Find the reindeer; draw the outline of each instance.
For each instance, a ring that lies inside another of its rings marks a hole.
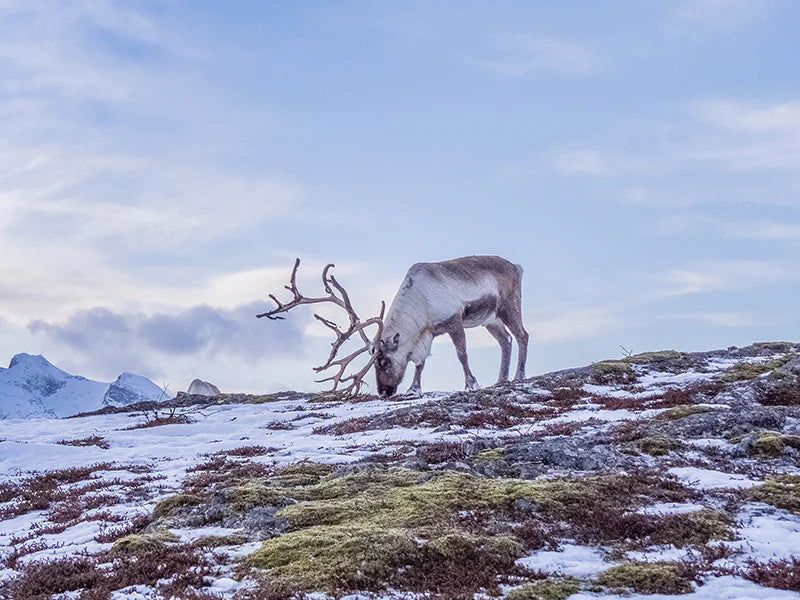
[[[332,263],[324,268],[322,278],[328,296],[312,298],[302,296],[295,285],[299,259],[295,263],[287,289],[293,293],[293,300],[285,304],[270,294],[277,307],[271,311],[256,316],[282,320],[279,315],[301,304],[331,302],[346,310],[351,324],[343,331],[336,324],[316,314],[315,318],[331,329],[336,337],[326,363],[313,369],[319,373],[335,366],[339,370],[320,382],[332,381],[334,391],[343,383],[345,393],[357,394],[369,369],[374,365],[378,393],[385,398],[394,395],[410,361],[415,365],[414,381],[406,394],[421,395],[421,375],[434,338],[447,333],[453,342],[464,373],[466,390],[476,389],[478,384],[469,367],[466,347],[465,328],[484,326],[499,343],[501,350],[501,361],[498,383],[508,381],[512,345],[511,334],[516,339],[519,351],[515,382],[525,379],[528,335],[523,326],[521,312],[521,267],[497,256],[471,256],[435,263],[417,263],[409,269],[385,319],[385,303],[381,303],[380,315],[362,322],[355,313],[347,293],[330,272]],[[357,333],[363,343],[362,347],[337,360],[336,355],[346,341]],[[349,363],[366,352],[371,353],[367,363],[355,374],[344,376]],[[373,326],[377,328],[371,340],[365,330]]]

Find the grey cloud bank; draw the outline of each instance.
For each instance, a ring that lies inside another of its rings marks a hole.
[[[306,340],[299,325],[301,319],[272,322],[268,326],[255,318],[255,313],[263,311],[265,303],[254,302],[229,309],[220,309],[203,304],[175,313],[124,313],[101,307],[76,312],[64,321],[50,322],[39,319],[31,321],[26,328],[32,333],[47,336],[50,340],[68,347],[88,363],[103,371],[111,372],[136,369],[161,375],[154,359],[154,355],[170,357],[196,355],[206,360],[222,356],[252,363],[271,356],[300,356]]]

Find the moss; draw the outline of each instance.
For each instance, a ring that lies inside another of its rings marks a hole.
[[[340,498],[349,498],[356,494],[368,491],[374,494],[383,494],[389,489],[404,487],[420,483],[428,477],[423,473],[407,469],[392,468],[385,470],[367,470],[338,477],[328,476],[298,492],[299,499],[308,500],[318,500]]]
[[[232,534],[233,535],[217,536],[205,536],[197,539],[192,542],[192,545],[199,548],[214,548],[226,546],[233,546],[245,544],[248,541],[246,537],[242,535]]]
[[[291,533],[266,541],[261,548],[251,555],[249,560],[254,567],[270,570],[270,579],[286,589],[301,591],[334,591],[338,589],[372,589],[381,581],[388,581],[398,567],[414,560],[419,552],[419,546],[412,532],[402,529],[384,529],[362,524],[342,526],[319,526]]]
[[[683,356],[682,353],[672,350],[664,350],[660,351],[640,353],[629,357],[625,360],[633,364],[646,364],[665,361],[666,360],[681,358]]]
[[[493,449],[485,450],[475,455],[472,459],[476,462],[493,462],[498,461],[503,459],[505,448],[495,448]]]
[[[767,480],[764,484],[754,487],[749,490],[749,495],[753,500],[770,504],[778,508],[784,509],[796,513],[800,513],[800,476],[784,475],[778,475]]]
[[[520,587],[510,591],[507,596],[507,600],[564,600],[580,591],[579,581],[573,578],[565,579],[549,579]]]
[[[317,483],[324,477],[333,473],[333,466],[326,464],[318,463],[307,461],[302,461],[287,466],[280,469],[276,472],[274,478],[282,484],[288,486],[305,486]]]
[[[710,509],[704,509],[699,511],[677,515],[669,515],[663,518],[652,538],[653,543],[660,545],[671,544],[677,547],[683,547],[691,545],[697,546],[705,544],[712,540],[733,540],[732,520],[725,515]]]
[[[778,432],[770,431],[766,431],[759,434],[753,443],[749,450],[752,455],[766,457],[775,457],[779,456],[783,453],[785,446],[782,435]]]
[[[671,451],[682,449],[682,444],[672,439],[665,436],[652,436],[640,439],[637,443],[640,450],[643,452],[652,456],[662,456],[667,454]]]
[[[180,541],[177,537],[168,530],[163,529],[152,533],[132,534],[123,537],[115,541],[111,550],[135,554],[140,552],[162,547],[167,543]]]
[[[153,510],[153,519],[161,519],[169,515],[177,508],[189,506],[195,506],[201,503],[202,499],[200,497],[190,494],[179,494],[168,498],[156,504]]]
[[[663,420],[678,420],[693,415],[709,412],[711,408],[706,406],[690,405],[679,405],[659,413],[655,418]]]
[[[599,574],[596,581],[601,585],[613,589],[630,589],[641,594],[684,594],[692,592],[691,581],[682,575],[677,565],[672,563],[656,563],[631,562],[626,564],[613,567]]]
[[[231,509],[237,512],[244,512],[255,507],[266,506],[279,506],[283,504],[287,501],[287,493],[284,489],[269,486],[258,480],[251,480],[230,490],[228,493],[227,499]]]
[[[607,360],[595,363],[591,366],[593,378],[597,382],[606,384],[615,383],[630,383],[634,381],[636,376],[630,363],[626,360]]]
[[[540,517],[553,523],[566,521],[602,540],[597,514],[607,515],[610,506],[621,514],[649,499],[677,501],[686,497],[687,490],[677,483],[643,475],[627,475],[533,481],[490,479],[449,471],[436,474],[394,468],[325,476],[312,485],[282,489],[301,502],[283,508],[275,515],[289,521],[289,532],[267,542],[250,559],[251,566],[269,570],[270,582],[282,590],[331,592],[382,589],[389,585],[404,589],[429,589],[433,581],[440,591],[449,585],[472,586],[460,594],[496,584],[496,575],[510,572],[516,558],[524,554],[523,536],[517,537],[518,530],[511,526],[517,516],[517,499],[536,504]],[[630,528],[611,533],[614,540],[631,535]],[[251,483],[250,488],[276,490],[268,485]]]
[[[719,381],[726,383],[731,383],[754,379],[764,374],[775,370],[783,366],[793,358],[793,354],[788,354],[783,356],[769,361],[756,363],[744,362],[739,363],[726,371],[719,377]]]

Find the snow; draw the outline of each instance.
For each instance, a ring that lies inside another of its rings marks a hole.
[[[553,574],[580,577],[586,577],[596,574],[614,565],[606,563],[601,553],[595,548],[564,543],[558,551],[537,551],[529,556],[518,559],[515,564],[528,568]]]
[[[728,547],[742,553],[715,563],[721,566],[743,565],[750,560],[761,562],[795,557],[800,558],[800,517],[765,504],[751,503],[743,506],[738,516],[737,540],[721,542]]]
[[[759,485],[761,482],[750,479],[743,475],[726,473],[719,471],[694,467],[674,467],[669,469],[669,472],[685,482],[688,486],[700,489],[708,489],[731,488],[743,489]]]
[[[692,503],[678,503],[672,502],[670,503],[659,503],[641,508],[636,511],[637,513],[649,515],[685,514],[705,509],[705,507],[701,505]]]
[[[721,577],[713,577],[691,594],[673,595],[653,594],[607,595],[584,592],[570,596],[568,600],[798,600],[800,594],[794,592],[762,587],[750,581],[734,576],[723,576]]]

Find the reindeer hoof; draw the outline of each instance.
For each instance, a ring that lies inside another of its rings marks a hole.
[[[405,399],[414,399],[422,397],[422,393],[421,388],[417,387],[413,387],[408,389],[406,393],[401,396]]]
[[[465,385],[465,390],[469,391],[473,391],[479,389],[480,387],[477,381],[474,377],[471,377],[466,380]]]

